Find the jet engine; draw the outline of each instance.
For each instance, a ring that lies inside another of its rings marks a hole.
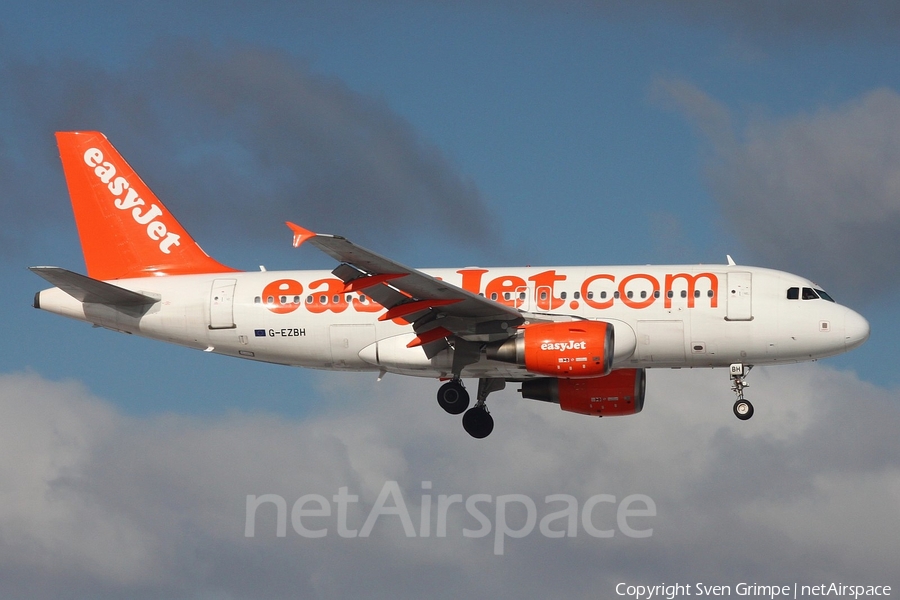
[[[612,372],[608,376],[582,379],[541,378],[523,381],[521,391],[524,398],[540,400],[559,404],[562,410],[596,416],[615,416],[635,414],[642,410],[645,396],[645,369],[621,369]]]
[[[515,336],[496,345],[487,346],[487,359],[522,365],[532,373],[563,378],[589,378],[607,375],[611,371],[614,352],[614,328],[610,323],[593,321],[574,321],[532,324],[521,328]]]

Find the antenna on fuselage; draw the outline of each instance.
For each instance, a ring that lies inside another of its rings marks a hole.
[[[727,264],[730,266],[735,266],[736,264],[731,255],[726,254],[727,260]]]

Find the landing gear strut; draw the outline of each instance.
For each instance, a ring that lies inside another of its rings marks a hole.
[[[437,399],[440,406],[449,414],[458,415],[464,413],[468,407],[470,399],[468,393],[463,386],[461,380],[454,379],[449,381],[440,387],[437,394]]]
[[[750,385],[745,381],[746,376],[752,368],[752,365],[746,366],[740,363],[731,364],[731,370],[732,390],[736,393],[737,399],[733,407],[733,411],[736,417],[741,420],[748,420],[753,416],[754,412],[753,406],[749,401],[744,398],[744,389]]]
[[[486,404],[486,398],[492,392],[504,389],[506,383],[504,379],[494,378],[481,378],[479,381],[476,404],[463,415],[462,423],[464,428],[472,437],[480,439],[486,437],[492,432],[494,425],[493,419],[487,409]]]

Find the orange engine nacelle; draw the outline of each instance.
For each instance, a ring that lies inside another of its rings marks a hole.
[[[524,327],[514,337],[487,349],[487,358],[525,366],[532,373],[562,378],[589,378],[607,375],[611,372],[614,349],[614,327],[609,323],[593,321],[575,321],[534,324]]]
[[[645,369],[622,369],[613,372],[606,376],[588,379],[569,379],[547,378],[528,380],[522,383],[521,394],[526,398],[558,403],[562,410],[595,416],[617,416],[635,414],[642,410],[645,396]]]

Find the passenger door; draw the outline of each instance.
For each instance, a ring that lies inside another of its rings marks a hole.
[[[727,275],[727,286],[728,290],[726,320],[731,321],[747,321],[752,320],[752,305],[751,272],[729,272]]]

